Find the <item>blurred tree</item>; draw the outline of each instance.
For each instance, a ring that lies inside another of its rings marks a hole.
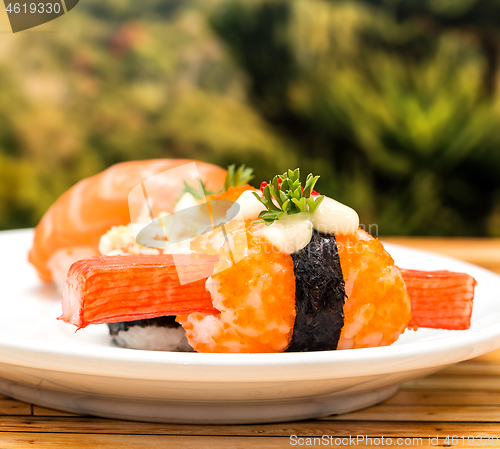
[[[362,0],[368,4],[376,6],[382,10],[389,10],[400,23],[411,21],[419,22],[424,26],[428,38],[434,38],[446,30],[457,30],[467,34],[474,34],[480,45],[486,61],[484,73],[484,86],[487,94],[494,94],[497,87],[496,77],[498,69],[498,64],[500,40],[500,32],[498,24],[498,17],[500,17],[500,1],[496,0],[428,0],[424,1],[418,0]]]
[[[54,199],[76,181],[119,161],[157,157],[190,157],[225,165],[233,161],[255,166],[257,183],[292,166],[323,175],[317,188],[357,208],[364,224],[376,223],[383,234],[468,235],[500,235],[500,94],[498,90],[499,0],[253,0],[145,0],[141,3],[130,0],[87,0],[62,19],[53,22],[56,33],[38,34],[22,33],[0,42],[0,229],[33,225]]]
[[[500,178],[499,147],[500,143],[498,98],[485,81],[484,71],[489,59],[481,38],[450,25],[437,28],[421,16],[423,10],[410,2],[375,2],[371,5],[353,2],[314,0],[244,2],[232,0],[224,3],[211,19],[214,27],[226,41],[247,72],[252,75],[252,96],[254,104],[271,123],[299,146],[299,152],[330,163],[319,171],[325,175],[320,184],[325,191],[352,205],[359,211],[364,222],[376,222],[384,234],[407,234],[484,235],[492,231],[488,219],[497,205]],[[273,95],[273,86],[280,84],[274,77],[280,69],[263,76],[251,69],[253,58],[241,42],[251,42],[255,52],[266,51],[287,70],[287,77],[282,77],[278,95]],[[259,33],[261,22],[257,19],[264,15],[273,22],[267,27],[278,31],[273,34]]]
[[[3,169],[0,181],[0,228],[34,225],[56,197],[81,178],[95,173],[116,162],[157,157],[188,157],[217,162],[237,152],[241,161],[257,153],[264,164],[273,166],[273,154],[283,152],[285,144],[246,101],[246,75],[231,61],[219,39],[215,37],[195,2],[149,0],[140,4],[131,0],[103,2],[88,0],[62,20],[55,22],[58,32],[37,35],[27,33],[14,36],[0,48],[0,160]]]

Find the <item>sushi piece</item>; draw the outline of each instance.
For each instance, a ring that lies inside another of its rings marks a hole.
[[[165,316],[156,318],[115,323],[108,323],[109,330],[114,342],[119,346],[126,348],[160,351],[177,351],[184,352],[193,351],[186,338],[184,330],[180,324],[176,322],[175,316]]]
[[[444,271],[422,271],[402,269],[401,270],[411,301],[412,318],[408,327],[422,327],[455,330],[469,329],[473,306],[474,290],[477,283],[473,277],[467,274]]]
[[[41,280],[45,282],[61,279],[63,285],[69,267],[74,261],[99,254],[98,247],[101,236],[113,226],[124,225],[130,222],[128,195],[133,187],[157,174],[194,162],[186,159],[157,159],[159,160],[136,161],[117,164],[94,176],[81,181],[60,197],[45,214],[35,230],[33,246],[29,253],[28,259],[35,267]],[[197,179],[186,179],[184,175],[178,179],[173,175],[168,178],[168,183],[164,178],[151,181],[159,184],[150,187],[162,192],[154,197],[160,202],[154,206],[159,210],[171,213],[175,203],[179,197],[184,182],[195,184]],[[211,164],[196,161],[197,172],[208,190],[218,191],[222,188],[226,174],[226,170]]]
[[[61,319],[82,329],[90,324],[96,324],[134,320],[181,314],[193,310],[211,313],[218,312],[214,308],[209,294],[205,289],[204,280],[181,285],[175,267],[182,266],[186,277],[190,272],[195,279],[206,278],[211,274],[217,258],[207,255],[186,255],[176,255],[175,263],[172,255],[108,256],[95,257],[78,261],[71,266],[68,275],[68,281],[63,292],[63,311]]]
[[[179,316],[178,320],[186,330],[188,340],[195,350],[202,352],[262,352],[335,350],[343,322],[342,308],[345,295],[341,269],[333,234],[314,230],[314,211],[319,210],[318,221],[323,225],[324,211],[318,208],[324,197],[310,198],[317,177],[309,175],[303,188],[300,182],[300,173],[296,169],[276,178],[263,188],[263,197],[253,194],[257,204],[266,207],[260,212],[250,204],[246,206],[257,213],[253,219],[246,222],[245,230],[238,227],[232,241],[245,242],[244,231],[248,239],[248,249],[241,245],[230,245],[220,251],[219,263],[215,267],[215,272],[206,284],[215,307],[220,310],[220,314],[214,315],[192,313],[186,316]],[[191,245],[195,251],[213,253],[217,252],[217,243],[223,239],[219,230],[199,237]],[[233,265],[234,252],[243,249],[245,258]],[[262,223],[253,222],[260,216]],[[298,204],[291,200],[292,195]]]
[[[409,325],[411,304],[401,273],[379,241],[360,229],[353,234],[347,235],[336,234],[336,242],[331,235],[313,231],[311,240],[307,246],[289,256],[294,264],[294,271],[287,269],[286,278],[276,279],[275,284],[284,283],[284,279],[295,278],[295,300],[296,318],[287,351],[349,349],[389,345],[395,342]],[[263,282],[262,271],[272,273],[265,260],[270,260],[268,256],[253,262],[245,259],[250,268],[229,267],[228,262],[220,273],[212,276],[218,283],[208,285],[215,307],[222,311],[228,303],[232,308],[230,313],[245,316],[246,300],[240,291],[258,283],[258,289]],[[203,340],[224,315],[213,317],[203,314],[193,313],[188,320],[183,316],[178,318],[185,328],[190,344],[198,351],[219,351],[220,347],[196,343]],[[209,250],[211,241],[217,242],[217,236],[203,236],[194,242],[196,251]],[[320,300],[327,284],[333,291],[324,301]],[[262,234],[255,224],[247,231],[257,236]],[[212,340],[225,342],[225,333],[218,333]],[[333,264],[340,259],[340,265],[336,270],[324,266]],[[325,246],[317,245],[317,241],[329,240]],[[273,249],[266,248],[261,253],[274,253]],[[273,281],[269,280],[269,290],[273,291]],[[289,306],[289,297],[285,296],[284,303]],[[252,292],[249,288],[245,295],[250,296]],[[283,333],[282,338],[290,335]]]

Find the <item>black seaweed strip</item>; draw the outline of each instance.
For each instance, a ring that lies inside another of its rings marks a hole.
[[[313,230],[313,235],[308,245],[292,255],[296,280],[296,291],[295,296],[297,313],[291,342],[286,352],[336,350],[344,320],[343,308],[345,300],[345,286],[334,234],[324,234]]]
[[[180,327],[180,324],[175,321],[176,317],[174,316],[163,316],[160,317],[149,319],[138,320],[126,322],[110,323],[107,324],[109,328],[110,335],[115,336],[117,335],[119,331],[126,331],[130,328],[135,326],[146,327],[152,326],[161,327],[175,328]]]

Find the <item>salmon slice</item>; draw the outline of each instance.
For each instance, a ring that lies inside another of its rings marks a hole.
[[[137,320],[172,315],[177,315],[195,312],[215,314],[220,312],[213,307],[210,294],[205,288],[206,279],[212,274],[214,265],[218,260],[218,256],[185,254],[175,256],[175,263],[172,255],[104,256],[79,260],[70,267],[63,295],[61,320],[81,328],[94,324]],[[176,267],[182,267],[183,279],[191,275],[193,279],[202,279],[189,283],[180,284]]]
[[[469,328],[473,305],[474,289],[477,283],[473,277],[465,273],[459,273],[447,271],[423,271],[400,269],[411,301],[411,319],[408,327],[421,327],[454,330],[464,330]]]
[[[56,261],[61,258],[74,261],[93,255],[99,255],[98,247],[100,238],[114,225],[127,225],[130,221],[130,215],[128,198],[132,189],[142,182],[148,183],[150,197],[154,197],[156,202],[153,206],[156,210],[171,213],[177,200],[180,196],[184,181],[195,187],[199,181],[190,170],[188,177],[184,172],[169,175],[167,182],[164,177],[154,178],[157,174],[195,162],[197,171],[207,190],[218,191],[224,184],[226,170],[214,165],[202,162],[184,159],[156,159],[154,160],[132,161],[117,164],[92,177],[82,180],[63,194],[47,211],[35,229],[33,246],[29,252],[28,261],[34,265],[41,280],[45,282],[52,282],[54,275]],[[65,272],[69,265],[65,263]]]

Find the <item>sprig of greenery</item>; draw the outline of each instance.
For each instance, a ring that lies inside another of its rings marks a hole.
[[[205,185],[200,179],[201,187],[201,191],[195,187],[191,186],[185,180],[183,183],[183,187],[180,192],[180,196],[178,200],[186,193],[190,193],[198,202],[204,199],[206,195],[214,195],[226,191],[231,187],[238,187],[247,184],[250,180],[254,178],[253,172],[253,168],[247,167],[244,164],[236,169],[236,165],[233,164],[228,167],[223,188],[219,192],[208,190]]]
[[[236,165],[233,164],[228,167],[224,185],[224,190],[222,191],[227,191],[231,187],[235,187],[242,186],[249,183],[254,177],[253,172],[253,168],[247,167],[244,164],[236,169]]]
[[[184,186],[181,190],[179,200],[185,193],[189,193],[196,199],[194,200],[200,201],[204,199],[206,195],[211,195],[216,193],[218,193],[213,191],[207,190],[207,189],[204,183],[200,180],[201,188],[201,190],[188,184],[186,181],[183,181]]]
[[[324,194],[314,199],[310,196],[319,177],[309,174],[306,179],[305,185],[303,188],[300,180],[300,172],[298,168],[295,170],[290,170],[282,175],[277,175],[264,187],[263,191],[264,197],[259,196],[257,193],[253,192],[256,197],[267,209],[259,214],[260,221],[270,225],[275,221],[286,216],[299,213],[313,213],[324,199]]]

